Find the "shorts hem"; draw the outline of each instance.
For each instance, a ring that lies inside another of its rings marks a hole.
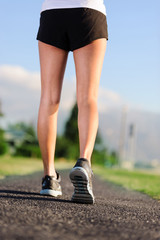
[[[55,42],[53,43],[52,43],[48,41],[42,40],[38,38],[35,39],[37,40],[51,46],[64,50],[68,52],[71,50],[64,48],[66,47],[63,47],[59,44]]]
[[[78,44],[75,44],[77,45],[70,50],[70,51],[74,51],[78,49],[86,46],[90,44],[94,41],[100,39],[106,39],[106,41],[108,41],[108,37],[104,36],[106,37],[103,36],[101,37],[96,37],[90,40],[83,42],[82,42]]]

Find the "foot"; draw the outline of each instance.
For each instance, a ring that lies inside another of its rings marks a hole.
[[[92,190],[92,175],[93,173],[89,163],[87,159],[81,158],[80,157],[77,161],[77,162],[71,171],[69,177],[70,175],[71,182],[73,183],[75,190],[74,188],[74,192],[72,196],[72,200],[73,202],[84,203],[88,203],[93,204],[94,202],[94,196]]]
[[[42,179],[42,190],[40,192],[41,195],[47,195],[56,197],[62,195],[62,192],[61,187],[59,183],[61,180],[60,176],[57,172],[57,178],[53,176],[49,176],[47,175],[43,178]]]

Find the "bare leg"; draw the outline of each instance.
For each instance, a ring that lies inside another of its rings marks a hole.
[[[39,54],[40,58],[41,76],[41,95],[39,111],[37,128],[39,144],[41,150],[44,168],[44,175],[56,176],[54,164],[55,145],[56,141],[57,129],[57,120],[58,110],[60,99],[62,85],[68,53],[67,51],[54,47],[41,42],[39,42]]]
[[[106,39],[99,39],[94,41],[90,44],[74,51],[74,58],[76,70],[77,84],[77,93],[78,115],[78,127],[79,131],[80,151],[80,156],[89,160],[90,163],[93,150],[96,136],[98,127],[98,117],[97,102],[99,82],[105,53],[106,47]]]

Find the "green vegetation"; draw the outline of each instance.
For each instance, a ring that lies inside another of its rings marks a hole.
[[[23,175],[30,174],[34,172],[42,170],[42,162],[34,158],[17,157],[13,157],[8,155],[2,155],[4,156],[0,156],[0,176],[1,178],[5,176],[14,175]]]
[[[160,199],[160,175],[151,173],[144,172],[136,170],[132,171],[120,169],[117,169],[103,168],[99,166],[94,166],[93,169],[94,173],[100,176],[102,180],[107,180],[111,182],[115,183],[128,189],[136,190],[137,191],[147,194],[156,199]]]
[[[25,175],[35,173],[33,172],[43,171],[42,161],[36,158],[18,157],[14,157],[7,155],[2,155],[4,156],[0,156],[0,178],[2,178],[6,176],[17,175]],[[73,162],[71,161],[69,162],[64,159],[58,159],[60,160],[55,163],[57,169],[66,169],[70,168],[70,170],[73,166]]]
[[[13,145],[13,150],[12,155],[16,156],[20,156],[37,158],[41,158],[41,154],[39,146],[38,141],[34,127],[33,128],[32,124],[28,124],[23,122],[21,122],[11,125],[8,126],[8,133],[10,133],[14,136],[9,140],[9,143],[12,147]]]
[[[8,149],[8,146],[5,140],[4,135],[4,130],[0,128],[0,155],[2,155],[6,153]]]
[[[55,155],[56,158],[60,158],[61,157],[69,159],[77,159],[79,154],[79,147],[78,140],[79,142],[78,135],[78,131],[77,118],[78,110],[76,102],[71,110],[70,115],[68,119],[65,124],[64,128],[64,132],[62,136],[57,136],[56,146]]]

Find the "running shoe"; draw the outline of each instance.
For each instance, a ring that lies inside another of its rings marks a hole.
[[[62,195],[62,192],[61,187],[59,183],[61,180],[60,176],[57,172],[57,178],[53,176],[49,176],[47,175],[43,178],[42,179],[42,190],[40,192],[41,195],[47,195],[56,197]]]
[[[92,175],[93,173],[91,168],[87,159],[81,158],[80,157],[77,161],[77,162],[71,171],[69,176],[74,186],[74,192],[72,196],[72,201],[75,202],[80,203],[84,203],[93,204],[94,202],[94,196],[92,190]]]

